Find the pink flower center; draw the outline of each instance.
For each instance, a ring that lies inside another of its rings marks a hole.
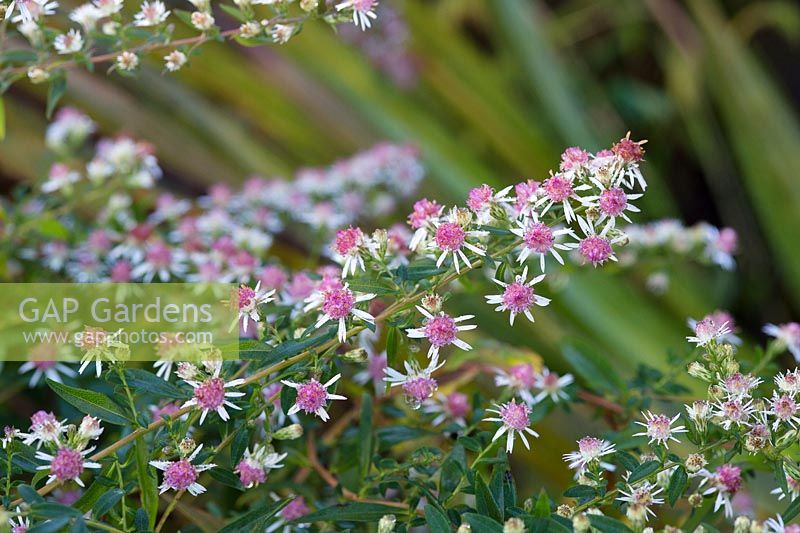
[[[469,400],[466,394],[455,392],[450,394],[446,398],[446,402],[445,407],[452,418],[464,418],[467,414],[469,410]]]
[[[120,260],[115,263],[111,268],[110,275],[111,281],[117,283],[125,283],[130,281],[131,277],[131,271],[132,271],[130,263],[124,260]]]
[[[197,481],[198,473],[194,465],[187,459],[182,459],[171,464],[166,468],[164,476],[164,483],[169,487],[176,490],[184,490]]]
[[[578,147],[568,147],[562,154],[560,167],[562,171],[565,171],[585,165],[589,160],[589,153]]]
[[[573,192],[572,182],[567,178],[559,174],[557,174],[546,180],[542,185],[547,196],[552,202],[562,202],[571,196]]]
[[[776,417],[782,420],[789,420],[796,415],[798,407],[795,401],[789,395],[784,395],[773,402],[773,411]]]
[[[172,253],[169,247],[161,243],[156,243],[149,248],[147,252],[147,261],[157,268],[166,268],[170,266],[172,258]]]
[[[429,219],[438,215],[441,210],[441,206],[434,201],[430,201],[426,199],[421,199],[414,204],[412,213],[408,217],[408,222],[413,229],[417,229],[423,225]]]
[[[608,239],[597,235],[593,235],[581,240],[579,247],[579,252],[584,259],[590,262],[594,265],[601,264],[608,260],[614,252]]]
[[[655,440],[665,441],[669,439],[671,435],[671,419],[664,415],[661,414],[653,416],[648,422],[647,429],[647,435]]]
[[[47,370],[52,368],[56,365],[56,361],[32,361],[33,364],[36,369],[43,370]]]
[[[438,387],[438,385],[435,379],[427,377],[420,376],[408,380],[403,384],[402,388],[406,397],[415,404],[419,404],[425,400],[431,397]]]
[[[532,387],[535,383],[535,375],[533,367],[528,364],[519,364],[511,367],[508,372],[512,380],[517,387],[528,388]]]
[[[378,380],[382,380],[384,375],[384,371],[387,367],[387,360],[386,356],[376,356],[369,359],[368,363],[367,368],[368,373],[372,379]]]
[[[56,477],[59,481],[65,481],[78,478],[84,470],[82,455],[78,451],[68,448],[60,448],[51,462],[51,474]]]
[[[621,215],[627,206],[627,197],[624,191],[618,187],[613,187],[602,192],[599,199],[599,209],[605,214],[612,217],[616,217]]]
[[[517,404],[513,399],[512,402],[508,403],[501,407],[500,412],[500,416],[504,424],[510,428],[517,431],[521,431],[528,427],[529,421],[529,415],[531,411],[526,404],[522,403]]]
[[[217,377],[213,377],[200,384],[195,390],[194,397],[198,405],[201,409],[214,410],[218,409],[223,403],[225,398],[224,385],[224,381]]]
[[[698,321],[695,327],[695,333],[698,338],[705,339],[710,339],[716,336],[719,330],[719,328],[712,318],[707,317],[699,321]]]
[[[503,304],[506,308],[515,313],[522,313],[530,308],[534,303],[534,290],[532,287],[516,282],[508,285],[505,289],[503,296]]]
[[[47,424],[55,424],[57,420],[54,414],[50,413],[41,410],[34,413],[31,417],[31,422],[32,426],[39,426]]]
[[[439,225],[436,232],[435,239],[436,243],[442,250],[453,251],[460,249],[464,242],[467,235],[458,223],[446,222]]]
[[[580,452],[584,457],[593,458],[598,457],[602,449],[603,441],[594,437],[587,436],[581,439],[578,443]]]
[[[741,470],[739,467],[731,465],[722,465],[716,469],[716,477],[719,484],[725,491],[732,494],[737,492],[741,487]]]
[[[469,193],[467,204],[469,208],[476,212],[480,211],[484,208],[488,206],[492,198],[493,194],[492,188],[485,184],[480,187],[472,189]]]
[[[362,233],[359,228],[351,227],[347,229],[337,231],[334,246],[335,250],[341,255],[347,255],[349,254],[356,255],[361,241]]]
[[[325,291],[322,311],[335,320],[347,317],[350,313],[355,305],[356,299],[352,292],[348,289],[342,288],[335,288]]]
[[[251,309],[254,304],[254,299],[256,295],[255,290],[249,287],[242,285],[238,290],[238,304],[239,310],[247,309]]]
[[[722,404],[721,407],[725,418],[733,422],[741,422],[747,417],[747,413],[739,400],[731,400]]]
[[[241,483],[245,486],[263,483],[266,481],[266,472],[262,467],[252,464],[246,460],[241,460],[237,466],[236,471],[238,473]]]
[[[527,247],[537,253],[542,254],[547,253],[553,246],[555,239],[553,232],[548,226],[541,222],[537,222],[530,225],[525,231],[523,235],[523,239]]]
[[[626,162],[636,162],[642,159],[644,154],[644,150],[640,144],[627,138],[623,138],[616,144],[612,148],[613,153]]]
[[[457,331],[457,327],[455,321],[449,316],[445,314],[441,314],[427,320],[424,330],[425,335],[431,344],[437,347],[444,346],[450,344],[456,339]]]
[[[309,513],[309,509],[306,504],[303,497],[297,497],[284,507],[280,513],[281,517],[288,521],[296,519],[306,515]]]
[[[301,385],[297,390],[297,398],[296,402],[298,407],[307,413],[314,413],[325,405],[328,395],[326,390],[319,381],[312,379]]]

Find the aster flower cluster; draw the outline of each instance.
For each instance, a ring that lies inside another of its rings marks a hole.
[[[224,29],[215,18],[210,0],[190,0],[192,11],[169,7],[161,0],[144,0],[127,6],[125,0],[94,0],[66,9],[65,3],[49,0],[14,0],[0,3],[0,19],[7,21],[12,32],[3,32],[2,39],[7,40],[18,35],[18,41],[27,43],[30,56],[20,55],[13,68],[3,70],[0,80],[6,86],[26,75],[34,84],[64,84],[67,67],[111,63],[110,71],[116,71],[123,75],[131,75],[138,70],[148,56],[152,56],[166,72],[174,72],[184,67],[195,49],[206,42],[221,39],[235,40],[249,46],[286,43],[310,21],[318,20],[333,27],[348,21],[362,30],[368,29],[376,18],[377,0],[354,0],[331,4],[314,0],[235,0],[223,8],[238,21],[238,25]],[[168,44],[174,40],[175,23],[180,23],[193,33],[192,37],[181,38],[172,48]],[[54,105],[63,91],[51,91],[50,106]]]
[[[165,339],[153,371],[124,363],[124,345],[86,341],[82,371],[95,364],[95,382],[64,365],[46,366],[58,356],[43,345],[23,368],[86,416],[77,428],[50,411],[35,412],[28,431],[5,427],[0,462],[13,488],[3,490],[3,509],[12,509],[15,528],[48,521],[42,513],[57,503],[55,489],[88,482],[87,471],[102,469],[83,496],[114,486],[116,500],[95,504],[91,519],[70,510],[69,521],[105,522],[125,531],[206,518],[170,515],[184,497],[203,507],[212,484],[247,492],[238,501],[253,508],[235,517],[218,508],[204,527],[222,529],[221,515],[235,526],[289,531],[315,523],[371,522],[383,533],[425,525],[481,531],[571,530],[645,531],[670,504],[706,509],[708,521],[733,519],[757,460],[781,476],[772,495],[792,502],[798,497],[800,470],[790,453],[800,427],[798,369],[764,375],[783,352],[800,353],[800,327],[793,323],[767,326],[764,331],[775,338],[757,362],[739,361],[737,350],[745,343],[730,314],[720,310],[690,322],[685,359],[673,375],[642,367],[629,382],[611,372],[611,354],[570,353],[564,364],[485,339],[478,316],[494,312],[514,328],[537,328],[560,289],[550,279],[575,269],[604,266],[627,257],[635,205],[647,187],[640,169],[645,145],[626,136],[605,150],[566,149],[556,172],[497,190],[486,184],[470,191],[463,206],[445,206],[427,198],[415,202],[405,224],[374,230],[371,224],[418,184],[423,174],[414,149],[385,144],[324,169],[300,170],[293,181],[252,179],[238,193],[219,185],[197,201],[145,194],[155,185],[157,161],[135,141],[107,141],[92,161],[109,173],[68,166],[75,176],[12,211],[11,225],[18,228],[53,202],[79,198],[98,181],[113,196],[89,223],[75,216],[58,219],[74,236],[40,242],[17,231],[20,267],[47,258],[50,274],[66,279],[126,281],[208,280],[232,283],[227,303],[235,310],[245,361],[222,361],[221,350],[210,345],[191,358],[174,339]],[[562,497],[518,498],[509,454],[528,454],[534,438],[553,446],[551,426],[597,412],[598,424],[567,424],[578,442],[558,450],[575,480]],[[324,236],[323,266],[290,272],[269,258],[272,241],[305,232]],[[72,153],[95,133],[92,122],[74,110],[60,114],[47,139],[56,152]],[[709,386],[704,398],[689,397],[691,389],[677,384],[684,368]],[[375,3],[342,3],[340,10],[366,26]],[[787,531],[795,515],[785,512],[757,525]],[[194,24],[207,27],[211,13],[198,1]],[[461,295],[478,292],[469,314],[459,313]],[[97,452],[90,443],[113,432],[117,440]],[[170,504],[158,508],[158,494],[170,491]],[[23,479],[39,492],[38,498],[17,482]],[[144,172],[153,179],[131,178]]]
[[[268,263],[264,258],[277,235],[309,231],[326,236],[336,229],[361,219],[374,219],[392,211],[398,199],[413,192],[424,175],[415,150],[408,146],[382,144],[324,169],[301,169],[293,180],[251,178],[238,193],[224,186],[216,186],[196,202],[180,199],[169,193],[151,194],[152,208],[143,212],[134,197],[151,188],[162,174],[150,145],[127,138],[102,139],[97,142],[94,155],[83,168],[65,162],[82,149],[96,127],[88,117],[68,107],[60,112],[47,131],[47,146],[64,157],[65,163],[55,163],[41,187],[42,195],[31,196],[22,206],[8,208],[18,215],[3,229],[17,241],[17,261],[10,264],[12,273],[39,263],[78,282],[117,281],[226,281],[255,284],[260,281],[264,291],[286,289],[283,299],[300,302],[309,296],[313,281],[299,274],[291,282],[281,266]],[[95,220],[80,232],[73,230],[79,221],[68,215],[58,221],[70,238],[36,240],[22,230],[45,211],[91,201],[104,203]]]

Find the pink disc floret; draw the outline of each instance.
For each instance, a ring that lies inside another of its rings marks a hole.
[[[572,181],[565,176],[557,174],[543,182],[542,186],[548,198],[554,202],[562,202],[571,196],[573,192]]]
[[[303,497],[299,496],[296,497],[284,507],[280,513],[281,517],[287,520],[293,520],[307,515],[310,511]]]
[[[164,483],[169,487],[175,490],[184,490],[196,482],[198,475],[197,469],[189,460],[184,458],[172,463],[166,468],[164,476]]]
[[[523,239],[527,248],[532,250],[537,253],[542,254],[546,253],[552,249],[555,239],[553,232],[546,224],[540,222],[536,222],[527,227],[523,235]]]
[[[65,481],[78,478],[84,470],[82,453],[70,448],[61,448],[56,453],[51,463],[51,473],[58,481]]]
[[[614,217],[620,216],[623,213],[627,206],[627,196],[621,188],[617,187],[613,187],[602,192],[598,201],[599,207],[602,213],[609,216]]]
[[[322,311],[335,320],[347,317],[350,313],[355,305],[356,299],[352,292],[348,289],[344,288],[333,288],[324,292]]]
[[[464,242],[467,234],[459,224],[451,222],[446,222],[439,225],[436,232],[435,239],[437,246],[443,250],[450,251],[454,251],[460,249]]]
[[[470,190],[467,202],[469,208],[476,212],[480,211],[490,204],[493,194],[492,188],[488,185],[485,184],[480,187],[474,188]]]
[[[424,330],[425,335],[433,346],[440,347],[450,344],[456,339],[457,331],[457,327],[453,318],[445,314],[441,314],[427,320]]]
[[[445,402],[445,406],[449,414],[454,418],[464,418],[467,414],[469,410],[469,399],[467,395],[459,392],[454,392],[447,395]]]
[[[601,264],[608,260],[613,255],[613,250],[609,240],[598,235],[591,235],[580,241],[578,250],[581,256],[587,261],[595,265]]]
[[[530,388],[534,386],[536,379],[536,374],[532,365],[523,363],[512,366],[508,371],[508,374],[517,386],[526,388]]]
[[[201,409],[216,410],[222,405],[225,400],[224,381],[217,377],[212,377],[199,385],[194,392],[194,398]]]
[[[238,473],[241,483],[246,487],[251,485],[264,483],[266,480],[266,472],[262,467],[252,464],[246,460],[241,460],[237,466],[236,473]]]
[[[741,468],[730,464],[726,464],[718,467],[715,472],[716,480],[723,490],[731,494],[738,492],[742,485],[741,472]]]
[[[438,387],[436,380],[432,378],[421,376],[407,380],[402,386],[405,396],[416,404],[418,404],[431,397]]]
[[[534,303],[535,299],[534,288],[517,282],[515,282],[508,285],[505,289],[502,300],[505,307],[515,313],[522,313],[530,308]]]
[[[528,427],[529,423],[530,408],[524,403],[516,403],[514,399],[512,401],[502,406],[500,410],[500,416],[504,424],[510,428],[517,431],[521,431]]]
[[[362,231],[358,228],[351,227],[337,231],[334,246],[335,250],[341,255],[357,254],[362,238]]]
[[[326,390],[320,382],[315,379],[312,379],[298,386],[296,403],[298,407],[307,413],[314,413],[325,405],[328,395]]]

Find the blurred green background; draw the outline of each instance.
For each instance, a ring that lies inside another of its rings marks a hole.
[[[565,372],[560,347],[565,338],[582,338],[630,376],[632,365],[641,361],[664,368],[667,351],[684,351],[685,321],[722,307],[733,311],[747,337],[759,339],[761,324],[800,317],[800,130],[797,109],[800,93],[800,5],[783,1],[655,0],[383,0],[376,29],[363,35],[343,27],[338,36],[322,23],[310,24],[286,46],[254,48],[209,43],[178,75],[161,75],[159,56],[135,78],[71,72],[66,103],[79,107],[100,123],[103,134],[125,132],[153,142],[165,173],[164,186],[192,196],[216,181],[239,183],[250,175],[288,175],[302,165],[322,165],[384,139],[414,143],[421,148],[428,171],[423,192],[445,202],[462,202],[470,188],[485,182],[498,188],[528,178],[543,180],[565,146],[580,145],[591,150],[607,147],[631,129],[633,137],[650,139],[644,170],[650,184],[638,221],[670,217],[734,227],[740,235],[739,267],[733,274],[697,265],[669,265],[670,289],[659,297],[645,290],[646,267],[613,275],[585,270],[573,274],[535,324],[520,323],[512,330],[475,295],[460,298],[461,305],[478,315],[482,331],[495,331],[511,344],[536,349],[552,367]],[[4,186],[43,176],[48,165],[43,155],[44,89],[21,83],[6,97],[8,136],[0,145],[0,172]],[[558,433],[545,426],[537,453],[524,456],[532,468],[525,485],[565,486],[568,473],[558,458],[586,429],[561,424]],[[236,24],[220,12],[216,20],[225,29]],[[166,2],[185,9],[187,2]]]

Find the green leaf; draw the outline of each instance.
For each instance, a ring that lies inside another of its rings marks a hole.
[[[253,428],[243,427],[238,431],[233,440],[231,446],[231,465],[234,466],[238,464],[249,446],[250,440],[253,432]]]
[[[29,504],[33,504],[42,503],[46,500],[34,489],[30,485],[24,484],[20,484],[17,488],[18,493],[23,500]]]
[[[439,485],[439,492],[445,494],[450,494],[457,488],[463,476],[466,469],[466,454],[463,446],[456,442],[447,458],[442,464]]]
[[[784,523],[789,524],[800,512],[800,497],[793,500],[786,509],[781,515],[784,521]]]
[[[140,489],[140,499],[142,507],[148,518],[148,529],[154,529],[159,503],[158,483],[154,468],[149,465],[149,452],[147,444],[143,438],[139,438],[135,442],[136,466],[137,475]]]
[[[373,406],[372,397],[366,392],[362,397],[362,402],[358,435],[359,441],[359,470],[361,479],[364,479],[369,473],[372,460],[373,448]]]
[[[782,490],[783,494],[789,494],[787,479],[782,460],[774,461],[773,468],[775,477],[778,487]]]
[[[378,295],[394,294],[398,292],[398,289],[389,281],[385,279],[372,279],[364,277],[349,279],[347,283],[351,290],[363,293],[372,293]]]
[[[397,368],[397,358],[399,343],[398,327],[389,327],[387,335],[386,345],[387,361],[387,365],[392,368]],[[389,385],[387,381],[387,388]]]
[[[156,395],[162,397],[173,399],[184,399],[189,397],[189,393],[177,386],[157,376],[151,372],[141,369],[125,369],[124,373],[126,381],[130,388],[139,391]]]
[[[64,529],[71,520],[73,518],[69,516],[61,516],[36,525],[27,530],[27,533],[56,533]]]
[[[581,343],[580,348],[570,342],[561,346],[564,357],[591,390],[601,389],[607,392],[623,390],[625,385],[615,371],[609,364],[606,358],[595,352],[594,349]]]
[[[674,506],[677,501],[683,493],[688,483],[688,476],[684,466],[680,466],[671,474],[668,489],[668,499],[671,506]]]
[[[387,514],[395,514],[399,511],[397,507],[380,504],[356,502],[331,506],[288,522],[290,524],[324,521],[371,522],[375,522]]]
[[[661,468],[661,463],[655,460],[651,460],[640,465],[632,471],[627,481],[630,485],[651,475],[656,472]]]
[[[549,497],[544,489],[541,489],[540,493],[533,510],[533,516],[539,518],[545,518],[549,517],[551,513]]]
[[[451,533],[452,529],[448,520],[445,515],[434,506],[430,504],[425,506],[424,512],[426,521],[431,533]]]
[[[4,105],[4,101],[2,97],[0,97],[0,140],[3,140],[5,138],[6,130],[5,109]]]
[[[477,511],[483,515],[486,515],[500,522],[503,522],[503,514],[485,482],[480,474],[475,474],[475,494]]]
[[[327,342],[335,337],[337,328],[334,326],[317,334],[297,340],[286,340],[273,349],[264,345],[264,349],[256,350],[245,350],[239,353],[242,359],[251,359],[256,360],[262,365],[267,366],[287,359],[309,349]]]
[[[471,527],[473,531],[484,533],[503,533],[503,527],[501,523],[491,518],[478,514],[470,513],[466,513],[461,516]]]
[[[134,518],[134,528],[138,531],[142,532],[150,530],[148,513],[143,508],[139,508],[136,512]]]
[[[576,485],[567,489],[563,494],[565,497],[581,499],[594,497],[597,493],[595,488],[587,485]]]
[[[255,523],[263,522],[274,516],[290,502],[289,498],[263,506],[256,506],[248,512],[240,516],[221,529],[219,533],[248,533],[255,528]]]
[[[238,21],[243,23],[248,21],[248,20],[244,13],[240,10],[230,5],[225,4],[220,2],[219,6],[221,9],[234,18]]]
[[[508,466],[504,456],[503,458],[503,462],[493,465],[491,478],[489,484],[489,488],[493,498],[504,515],[505,515],[506,500],[504,493],[504,479]]]
[[[81,512],[79,510],[72,507],[56,503],[45,502],[31,506],[31,512],[35,517],[46,518],[55,518],[63,516],[81,516]]]
[[[127,425],[130,421],[123,413],[120,407],[107,396],[103,394],[96,392],[73,387],[47,379],[48,386],[65,401],[83,413],[94,416],[108,423],[119,425]]]
[[[211,477],[218,482],[238,490],[244,490],[240,480],[231,470],[219,467],[216,467],[209,470],[208,472]]]
[[[436,266],[436,261],[429,259],[425,259],[421,260],[415,261],[404,267],[402,271],[398,268],[396,274],[399,278],[410,281],[417,281],[430,278],[447,272],[447,268],[440,268]],[[403,275],[400,276],[401,271]]]
[[[592,526],[604,533],[631,533],[631,529],[623,523],[613,518],[601,515],[587,515]]]
[[[56,106],[66,91],[66,79],[63,73],[53,78],[49,86],[47,98],[46,111],[46,117],[50,119]]]
[[[106,492],[98,499],[92,509],[93,517],[98,518],[103,516],[108,512],[121,500],[124,495],[124,492],[118,488]]]
[[[640,464],[638,460],[630,454],[626,452],[622,451],[618,451],[615,455],[615,457],[620,464],[624,468],[629,472],[635,470]]]

